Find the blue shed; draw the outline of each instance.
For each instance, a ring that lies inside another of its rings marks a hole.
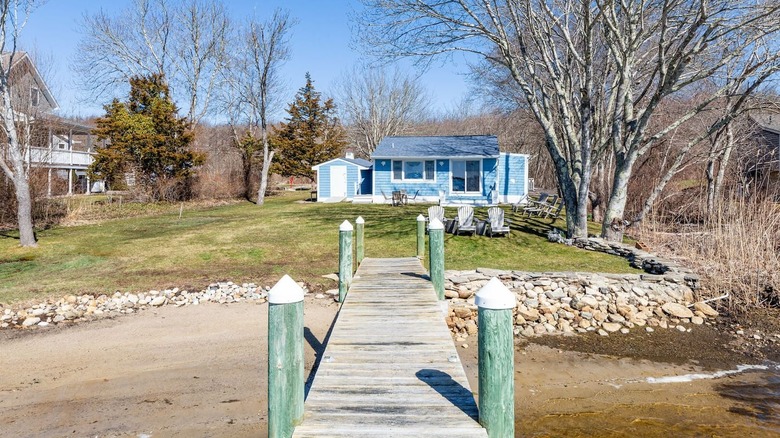
[[[371,175],[372,163],[366,160],[356,158],[348,153],[346,157],[333,159],[312,167],[316,172],[317,202],[338,202],[346,199],[353,200],[364,195],[370,196],[372,192],[372,179]]]
[[[528,155],[500,152],[497,137],[483,135],[479,136],[395,136],[383,138],[371,157],[373,164],[373,203],[389,202],[392,191],[403,190],[417,201],[449,204],[494,205],[500,203],[517,203],[528,191]]]

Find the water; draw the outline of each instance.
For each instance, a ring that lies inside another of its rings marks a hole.
[[[536,417],[516,411],[516,436],[545,437],[780,437],[780,367],[776,364],[758,366],[742,366],[735,369],[715,372],[654,377],[610,386],[585,397],[563,397],[554,404],[552,411]]]

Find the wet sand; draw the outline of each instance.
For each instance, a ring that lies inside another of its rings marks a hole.
[[[0,332],[0,427],[3,437],[72,436],[233,437],[266,436],[267,306],[248,303],[225,305],[210,304],[180,308],[166,307],[135,315],[59,329]],[[750,372],[711,380],[658,384],[647,383],[647,378],[709,372],[732,368],[746,359],[737,353],[721,353],[723,339],[705,331],[697,334],[681,334],[671,330],[659,330],[648,338],[642,334],[603,337],[541,338],[534,343],[518,345],[516,353],[516,402],[517,436],[619,437],[624,436],[780,436],[780,377],[770,372]],[[306,298],[306,366],[308,374],[316,359],[338,308],[334,303]],[[471,336],[468,349],[457,347],[473,388],[477,389],[477,340]]]

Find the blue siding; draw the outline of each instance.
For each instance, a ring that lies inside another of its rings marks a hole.
[[[347,186],[345,191],[347,199],[352,199],[357,193],[367,193],[362,191],[367,189],[370,195],[371,177],[371,170],[361,170],[359,166],[344,160],[337,159],[331,162],[320,165],[318,169],[318,179],[317,183],[318,193],[318,199],[323,199],[331,197],[331,181],[330,174],[332,166],[346,166],[347,170]]]
[[[419,196],[438,197],[440,189],[446,193],[449,191],[449,160],[436,160],[436,181],[430,181],[410,182],[392,181],[391,163],[391,159],[375,159],[373,168],[375,177],[373,194],[382,196],[383,192],[385,196],[389,197],[393,191],[400,190],[404,190],[409,194],[413,196],[419,190]]]
[[[500,194],[503,196],[520,196],[527,193],[526,183],[527,179],[527,156],[518,154],[502,153],[499,158],[499,178]]]

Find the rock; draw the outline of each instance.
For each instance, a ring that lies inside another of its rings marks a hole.
[[[166,300],[165,296],[157,296],[151,300],[149,304],[153,306],[162,306],[166,301]],[[155,292],[157,291],[153,291],[151,292]]]
[[[22,326],[27,327],[35,325],[41,322],[41,318],[37,317],[28,317],[22,322]]]
[[[603,329],[599,329],[598,332],[599,335],[602,336],[609,336],[608,332]]]
[[[622,327],[623,326],[619,323],[609,322],[604,322],[606,323],[602,323],[602,328],[608,332],[610,332],[610,333],[619,331]]]
[[[691,318],[691,322],[696,325],[700,325],[704,323],[704,319],[703,318],[698,316],[695,316]]]
[[[45,327],[49,325],[49,322],[43,321],[42,321],[37,324],[40,327]]]
[[[649,327],[645,327],[646,332],[650,333],[654,332],[654,329],[653,328],[648,326]]]
[[[694,303],[694,309],[700,312],[709,317],[716,317],[720,314],[710,306],[707,304],[703,302],[698,302]]]
[[[537,309],[531,309],[525,310],[521,308],[518,312],[518,315],[528,321],[536,321],[538,320],[540,315]]]
[[[325,297],[325,295],[321,293],[319,293],[315,295],[315,298],[318,299],[324,299]]]
[[[466,323],[466,327],[467,333],[470,335],[476,335],[478,332],[478,328],[476,323],[472,320],[471,320]]]
[[[467,318],[471,318],[472,314],[471,310],[468,309],[464,307],[457,307],[453,309],[456,316],[460,318],[466,319]]]
[[[692,311],[685,306],[675,303],[669,303],[663,304],[662,309],[663,311],[672,316],[679,318],[690,318],[694,316]]]
[[[451,298],[459,298],[459,296],[458,292],[453,290],[448,289],[444,291],[445,298],[453,299]]]
[[[675,328],[679,331],[682,332],[686,332],[686,328],[685,327],[681,325],[677,325]]]

